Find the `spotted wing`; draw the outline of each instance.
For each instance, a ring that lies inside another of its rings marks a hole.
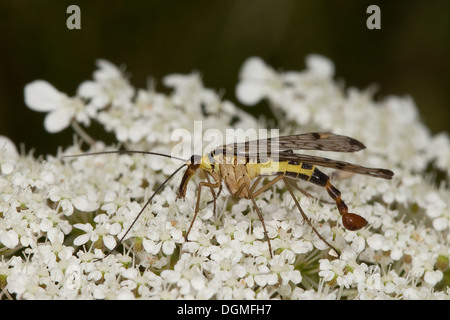
[[[252,157],[256,156],[261,153],[268,155],[281,152],[287,150],[316,150],[342,152],[353,152],[361,150],[365,148],[364,144],[350,137],[324,132],[315,132],[313,133],[309,133],[283,136],[275,138],[262,139],[238,143],[229,144],[216,149],[215,152],[232,152],[243,156]]]

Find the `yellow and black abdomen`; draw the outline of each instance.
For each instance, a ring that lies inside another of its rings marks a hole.
[[[280,161],[270,160],[266,162],[256,163],[246,163],[247,171],[251,179],[255,178],[259,176],[282,175],[292,178],[304,180],[320,186],[325,186],[329,180],[329,177],[318,169],[311,163],[288,161]]]

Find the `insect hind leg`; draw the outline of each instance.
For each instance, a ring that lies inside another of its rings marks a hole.
[[[283,176],[283,181],[285,184],[288,191],[293,199],[295,204],[299,210],[303,218],[309,225],[312,229],[315,234],[327,245],[336,252],[339,257],[341,252],[337,249],[326,240],[317,230],[313,225],[309,218],[306,216],[294,194],[290,184],[287,178]]]
[[[334,204],[334,202],[322,199],[318,196],[310,193],[304,189],[298,186],[295,180],[291,178],[288,180],[290,180],[291,186],[300,192],[307,197],[311,199],[315,199],[322,203],[333,204]]]
[[[361,229],[363,227],[367,224],[367,220],[360,216],[356,214],[348,212],[348,208],[344,201],[342,200],[341,196],[341,192],[330,183],[330,178],[325,174],[316,168],[315,168],[311,176],[309,181],[317,185],[324,187],[327,191],[330,196],[335,202],[340,214],[341,214],[344,227],[347,229],[352,231]]]

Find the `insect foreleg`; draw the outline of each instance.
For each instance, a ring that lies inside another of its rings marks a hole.
[[[211,187],[210,189],[213,197],[213,200],[212,200],[207,203],[208,205],[212,203],[213,203],[213,208],[214,216],[216,216],[216,201],[222,190],[222,184],[220,184],[219,189],[216,195],[214,188]],[[209,184],[210,182],[211,184],[210,178],[209,180],[209,175],[211,175],[209,172],[205,171],[205,176]]]
[[[211,189],[212,190],[221,186],[221,181],[216,179],[215,183],[205,182],[203,181],[198,184],[197,198],[194,216],[189,227],[185,236],[185,241],[188,241],[188,236],[193,226],[195,220],[197,216],[199,209],[200,200],[202,187],[207,187]]]

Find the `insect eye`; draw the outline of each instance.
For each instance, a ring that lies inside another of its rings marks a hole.
[[[190,163],[193,164],[197,165],[201,164],[202,158],[200,155],[192,155],[191,160],[190,158]]]

